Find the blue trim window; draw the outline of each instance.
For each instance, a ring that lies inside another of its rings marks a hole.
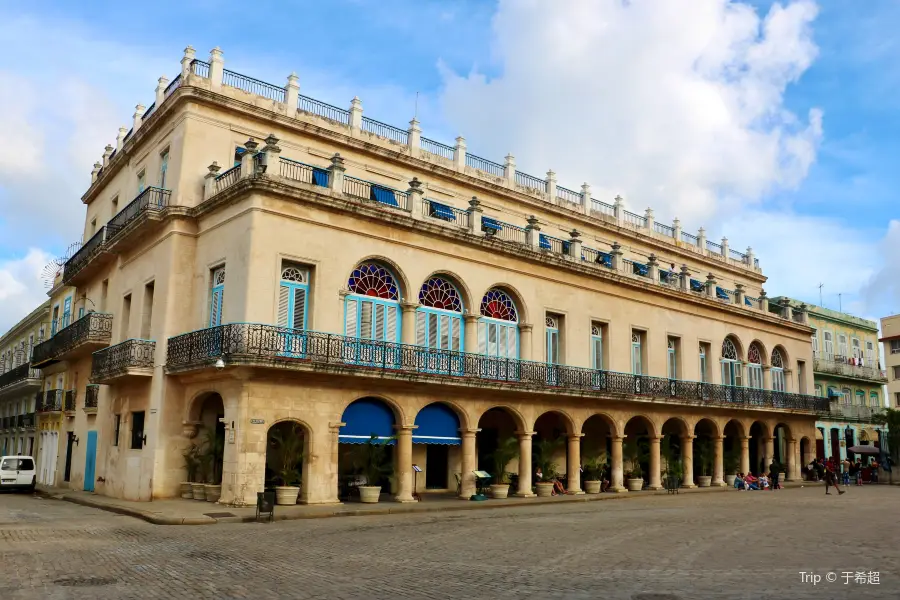
[[[317,167],[313,167],[312,178],[314,185],[322,187],[328,187],[328,171]]]
[[[510,359],[518,359],[518,325],[517,310],[511,297],[504,291],[497,288],[492,288],[483,297],[480,311],[482,316],[478,324],[478,331],[479,353],[487,356]]]
[[[281,278],[279,288],[279,301],[277,317],[277,325],[290,331],[285,331],[283,347],[285,355],[292,356],[304,356],[306,349],[306,334],[297,334],[292,330],[307,330],[307,313],[309,290],[309,272],[301,266],[285,262],[282,267]]]
[[[642,333],[634,330],[631,337],[632,345],[631,356],[632,374],[637,375],[642,375]]]
[[[145,170],[141,170],[137,177],[137,188],[138,194],[142,193],[145,189],[146,185],[146,181]]]
[[[456,221],[456,216],[453,210],[450,206],[436,202],[432,200],[428,200],[428,208],[430,217],[444,220],[450,222]]]
[[[455,352],[462,352],[464,347],[464,329],[462,319],[463,306],[458,290],[447,279],[440,277],[433,277],[423,283],[419,293],[419,301],[421,305],[416,314],[416,341],[417,345],[436,350]],[[423,358],[426,370],[444,372],[459,372],[462,368],[461,357],[450,355],[444,352],[424,352]]]
[[[394,276],[384,267],[375,263],[363,263],[352,272],[348,280],[349,294],[345,302],[345,336],[378,342],[399,343],[401,335],[399,297],[399,290]],[[351,361],[366,364],[386,364],[393,365],[399,362],[399,348],[387,348],[379,344],[354,343],[350,345],[350,353],[346,358]]]
[[[545,319],[546,333],[546,363],[555,365],[559,364],[559,321],[557,316],[547,315]]]
[[[215,327],[222,324],[222,315],[225,279],[225,266],[213,270],[211,280],[211,285],[209,311],[209,327]]]
[[[700,293],[704,291],[704,285],[699,281],[694,279],[690,279],[690,287],[691,291]]]
[[[771,367],[772,389],[776,391],[783,392],[787,392],[786,379],[784,369],[784,359],[779,349],[775,348],[772,352],[771,357]]]
[[[700,383],[709,383],[708,367],[706,347],[702,342],[699,346],[700,376]]]
[[[159,187],[165,190],[166,186],[167,172],[169,157],[169,150],[167,149],[161,153],[160,158],[160,182]]]
[[[596,370],[603,370],[603,359],[604,355],[603,350],[603,342],[602,327],[597,324],[592,324],[591,333],[591,360],[592,368]]]
[[[667,341],[667,374],[669,379],[677,379],[678,375],[677,362],[677,338],[669,337]]]
[[[756,389],[763,389],[764,385],[761,352],[759,346],[755,342],[750,344],[748,351],[747,365],[748,387]]]
[[[492,218],[486,216],[482,216],[481,221],[482,230],[490,234],[494,234],[498,233],[502,230],[502,226],[500,222]]]
[[[70,296],[65,298],[63,308],[63,313],[62,320],[61,329],[67,327],[71,322],[72,297]]]
[[[722,368],[722,385],[740,387],[742,384],[742,364],[740,360],[736,346],[730,338],[726,338],[723,342],[722,349],[721,370]]]

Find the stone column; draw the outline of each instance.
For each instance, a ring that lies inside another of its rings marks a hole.
[[[253,138],[249,138],[244,144],[247,151],[241,158],[240,173],[241,179],[253,176],[255,174],[254,155],[257,148],[258,144]]]
[[[105,147],[104,152],[102,156],[102,166],[104,167],[108,166],[110,157],[114,149],[111,145],[107,144]]]
[[[729,257],[729,243],[727,237],[723,237],[721,241],[722,252],[722,256],[726,258],[727,260]]]
[[[756,268],[755,263],[755,255],[752,247],[748,247],[746,251],[746,257],[747,255],[746,261],[749,266],[752,270]]]
[[[649,468],[648,489],[653,490],[657,490],[662,489],[661,481],[660,462],[660,443],[662,438],[659,436],[650,436]]]
[[[467,148],[465,138],[460,136],[455,139],[456,143],[454,149],[454,163],[459,171],[463,171],[466,163],[466,152]]]
[[[209,76],[211,89],[216,90],[221,89],[222,85],[224,70],[224,62],[222,50],[217,46],[210,51],[209,62]]]
[[[532,441],[533,431],[522,432],[520,431],[515,433],[519,441],[519,458],[518,489],[515,495],[521,497],[530,497],[534,496],[532,489]]]
[[[476,439],[476,434],[481,429],[471,429],[461,430],[461,472],[460,474],[461,482],[459,498],[468,500],[476,491],[476,485],[473,471],[477,468]]]
[[[401,343],[408,345],[415,345],[416,341],[416,328],[415,317],[418,304],[414,302],[404,301],[401,304],[402,315],[401,320]]]
[[[281,173],[280,160],[281,149],[278,145],[279,140],[275,135],[270,133],[264,140],[265,145],[261,150],[261,172],[267,174],[271,177],[280,177]]]
[[[614,242],[611,247],[610,255],[611,263],[611,269],[614,271],[619,272],[623,271],[624,263],[622,259],[623,254],[621,250],[621,246],[616,242]]]
[[[472,354],[477,354],[478,350],[477,329],[477,325],[479,317],[478,315],[467,314],[463,317],[464,321],[464,352]]]
[[[304,485],[301,486],[301,503],[307,504],[328,503],[339,503],[338,492],[338,476],[339,430],[343,423],[329,423],[328,431],[317,437],[309,437],[307,453],[304,457],[303,479]],[[309,436],[308,431],[303,434]]]
[[[683,264],[680,269],[680,287],[682,291],[690,291],[690,273],[688,268],[686,264]]]
[[[770,365],[762,365],[763,379],[763,389],[768,390],[772,390],[772,382],[771,369]]]
[[[645,221],[648,232],[653,233],[654,231],[654,227],[655,219],[653,209],[648,207],[645,211]]]
[[[216,179],[220,170],[219,165],[214,161],[208,168],[208,172],[204,177],[204,200],[211,198],[216,193],[215,184]]]
[[[765,290],[761,288],[759,298],[759,309],[765,313],[768,313],[768,299]]]
[[[515,157],[510,153],[505,157],[504,174],[510,188],[515,189],[516,167]]]
[[[409,182],[408,194],[409,202],[408,210],[414,219],[422,219],[424,216],[424,193],[421,182],[415,177]]]
[[[797,446],[798,448],[797,440],[793,439],[789,439],[787,442],[787,463],[785,473],[786,481],[793,481],[798,479],[799,474],[797,468]]]
[[[555,172],[551,170],[549,170],[546,175],[546,187],[547,201],[554,204],[557,204],[557,180]]]
[[[626,490],[623,484],[623,436],[611,436],[611,475],[610,490],[617,492],[625,492]]]
[[[397,450],[395,472],[398,484],[398,489],[395,498],[396,502],[414,502],[415,500],[412,495],[413,478],[412,473],[412,432],[415,426],[397,426]]]
[[[685,435],[681,437],[682,445],[682,460],[684,471],[684,479],[682,485],[685,488],[692,488],[696,487],[694,482],[693,467],[693,441],[695,436],[691,435]]]
[[[421,128],[419,122],[414,118],[409,122],[408,135],[408,148],[411,157],[419,157],[421,144]]]
[[[581,473],[581,460],[580,456],[581,440],[583,434],[569,434],[568,439],[567,489],[570,494],[584,494],[580,487]]]
[[[701,227],[698,231],[698,247],[703,255],[708,255],[707,248],[707,241],[705,229]]]
[[[299,105],[299,79],[296,72],[292,72],[287,79],[287,83],[285,86],[285,114],[288,116],[295,116]]]
[[[682,229],[680,220],[677,217],[673,220],[674,240],[678,243],[682,242],[682,235],[681,237]]]
[[[765,446],[764,457],[763,471],[767,470],[773,459],[774,455],[774,437],[768,437],[764,439]]]
[[[717,298],[716,291],[716,286],[717,282],[714,275],[710,272],[707,276],[707,281],[705,282],[706,288],[706,293],[707,297],[712,298]]]
[[[349,111],[349,119],[351,131],[351,135],[355,137],[359,135],[361,129],[363,110],[361,100],[355,96],[351,102],[351,105]]]
[[[531,324],[521,323],[519,325],[519,342],[520,346],[519,351],[519,358],[522,360],[532,360],[532,333],[533,327]]]
[[[124,144],[124,139],[127,134],[127,127],[121,126],[118,133],[116,140],[117,142],[116,146],[117,152],[121,151]]]
[[[647,267],[648,265],[648,277],[652,282],[657,283],[659,282],[659,264],[657,258],[655,254],[651,253],[648,258]]]
[[[727,485],[724,479],[724,466],[723,462],[724,456],[724,437],[721,436],[713,438],[714,448],[714,460],[712,486],[717,486],[721,487]]]
[[[137,132],[142,122],[142,117],[146,109],[144,105],[138,103],[135,107],[135,111],[133,115],[133,126],[132,131],[134,135]]]
[[[478,236],[483,237],[484,235],[481,224],[481,219],[483,210],[480,206],[480,201],[477,197],[473,196],[469,202],[468,216],[469,224],[469,233]]]
[[[740,467],[740,471],[746,475],[750,470],[750,460],[749,445],[750,437],[739,437],[741,448]]]
[[[329,174],[328,179],[329,188],[334,192],[341,194],[343,193],[344,174],[346,169],[344,165],[344,161],[339,153],[335,153],[331,160],[331,165],[328,169]]]

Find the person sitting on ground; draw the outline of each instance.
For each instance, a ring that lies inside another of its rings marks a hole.
[[[764,472],[758,479],[758,483],[759,489],[764,490],[768,490],[770,486],[769,479]]]
[[[759,490],[759,486],[757,484],[758,480],[754,477],[752,473],[748,472],[744,478],[744,483],[747,490]]]
[[[743,473],[738,473],[735,477],[733,484],[733,488],[740,490],[746,490],[746,489],[743,477]]]
[[[568,493],[566,489],[562,483],[559,478],[555,477],[553,479],[554,486],[553,491],[553,495],[564,495]]]

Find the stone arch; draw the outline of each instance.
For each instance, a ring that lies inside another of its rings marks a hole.
[[[222,403],[224,410],[224,397],[220,391],[212,389],[208,389],[195,393],[185,404],[184,422],[189,423],[198,424],[201,420],[201,415],[204,405],[209,399],[217,396]]]
[[[538,423],[543,417],[550,415],[556,415],[560,422],[564,425],[566,434],[572,434],[577,432],[574,422],[574,420],[566,411],[559,409],[551,409],[543,412],[535,418],[530,430],[535,431]]]
[[[728,419],[722,426],[721,429],[723,436],[727,436],[732,435],[738,437],[746,437],[748,429],[745,423],[738,419]]]
[[[693,427],[689,426],[686,420],[680,416],[671,416],[666,419],[660,428],[660,433],[663,435],[676,435],[680,437],[691,435],[693,431]]]
[[[493,410],[500,410],[510,415],[515,425],[517,431],[531,431],[525,427],[528,421],[520,411],[512,406],[504,404],[498,404],[487,407],[478,414],[478,418],[471,421],[478,427],[478,425],[485,414]]]
[[[790,442],[796,440],[789,425],[784,422],[779,421],[772,427],[772,431],[774,454],[773,458],[777,459],[780,464],[785,465],[792,463],[795,459],[791,450],[791,446]]]
[[[387,269],[394,278],[399,288],[399,301],[409,299],[411,287],[408,279],[404,272],[395,261],[382,255],[369,255],[355,261],[346,276],[348,278],[350,273],[364,263],[374,263],[379,264]],[[345,279],[342,289],[347,289],[347,280]],[[414,292],[418,294],[418,288]]]
[[[608,426],[610,435],[615,436],[621,436],[622,432],[617,421],[607,413],[598,411],[590,414],[576,427],[575,431],[584,432],[585,425],[590,421],[596,418],[601,419]]]
[[[460,430],[466,430],[471,428],[469,415],[456,401],[442,398],[441,400],[429,401],[416,408],[414,414],[411,415],[411,422],[414,424],[417,417],[422,410],[431,405],[436,404],[443,404],[451,408],[456,415],[459,422]]]
[[[415,290],[415,296],[410,298],[410,301],[418,303],[418,295],[421,288],[424,283],[435,277],[443,278],[449,281],[457,290],[462,301],[464,311],[469,311],[470,314],[475,314],[476,307],[480,300],[473,297],[471,290],[461,277],[452,271],[440,269],[432,272],[423,279]]]
[[[693,435],[698,436],[702,434],[712,437],[718,437],[720,434],[719,424],[713,419],[708,417],[702,417],[695,423],[692,429]]]
[[[745,360],[746,353],[745,352],[745,346],[736,334],[731,333],[726,335],[720,347],[719,358],[722,358],[722,351],[727,341],[731,341],[736,351],[736,356],[735,360],[742,362]]]
[[[531,324],[530,315],[522,293],[516,287],[504,282],[496,282],[483,290],[473,306],[472,314],[480,315],[480,304],[485,294],[492,289],[499,289],[509,294],[515,305],[518,315],[518,324]]]
[[[490,473],[495,471],[495,457],[494,452],[504,445],[511,437],[515,437],[517,433],[524,431],[526,421],[518,410],[506,405],[496,405],[483,411],[474,422],[478,430],[476,434],[476,460],[477,468]],[[519,471],[520,460],[519,452],[515,452],[515,458],[510,460],[500,474],[505,473],[515,473]]]
[[[627,437],[630,424],[643,422],[646,427],[647,435],[652,436],[659,436],[659,430],[656,425],[656,424],[651,418],[644,414],[638,413],[629,417],[622,427],[623,434]]]
[[[787,370],[789,369],[790,361],[789,356],[784,346],[780,344],[778,344],[773,347],[772,352],[773,353],[777,352],[780,353],[782,359],[783,369]],[[770,365],[771,363],[771,354],[770,356]]]
[[[396,426],[400,426],[412,424],[411,422],[407,421],[407,417],[401,405],[391,398],[381,394],[370,394],[363,396],[354,396],[351,400],[340,406],[338,417],[342,415],[350,405],[359,400],[366,399],[373,399],[381,401],[391,409],[394,415],[394,422]]]
[[[301,445],[302,455],[300,459],[300,480],[299,484],[301,491],[298,497],[298,501],[307,501],[313,484],[310,480],[310,459],[312,451],[313,430],[307,422],[297,418],[283,418],[273,421],[266,432],[265,472],[264,477],[266,484],[276,483],[281,484],[278,480],[281,467],[276,432],[280,432],[285,437],[297,433],[291,431],[295,426],[302,436]]]

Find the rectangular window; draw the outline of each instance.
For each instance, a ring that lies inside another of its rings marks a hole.
[[[214,327],[222,324],[222,316],[225,278],[226,271],[224,266],[212,269],[211,276],[210,301],[209,308],[209,327]]]
[[[118,446],[119,442],[121,422],[121,415],[117,413],[114,417],[114,431],[113,446]]]
[[[824,334],[824,360],[832,360],[834,351],[833,346],[833,334],[827,330]]]
[[[545,354],[546,362],[550,364],[559,364],[560,360],[559,353],[560,346],[559,341],[559,325],[560,317],[548,314],[545,319],[546,331],[546,349]]]
[[[120,339],[123,341],[129,339],[129,327],[132,299],[131,293],[123,297],[123,304],[120,328]]]
[[[860,340],[854,337],[851,341],[852,357],[858,359],[862,359],[862,352],[860,342]]]
[[[669,379],[678,379],[679,372],[678,365],[678,359],[680,339],[675,337],[668,337],[667,344],[667,375]]]
[[[900,366],[894,366],[892,367],[893,373],[893,379],[895,380],[900,379]]]
[[[29,335],[28,354],[28,358],[29,362],[31,360],[34,346],[35,345],[34,334]]]
[[[603,347],[605,325],[600,323],[593,323],[591,330],[591,365],[594,370],[604,370],[604,345]]]
[[[137,180],[137,188],[138,194],[142,193],[145,188],[145,171],[143,170],[138,173]]]
[[[645,334],[645,332],[633,330],[631,335],[632,341],[632,350],[631,354],[632,374],[639,375],[643,374],[643,345]]]
[[[142,410],[136,412],[132,412],[131,443],[130,449],[135,450],[139,450],[143,448],[144,442],[144,422],[145,414]]]
[[[866,341],[865,346],[865,365],[871,368],[875,368],[874,353],[874,343],[870,341]]]
[[[818,331],[816,331],[812,336],[811,338],[812,342],[812,347],[814,355],[815,356],[817,355],[819,350],[818,335]]]
[[[900,340],[891,340],[890,343],[890,353],[892,354],[896,354],[900,353]]]
[[[900,407],[900,392],[895,392],[895,397],[894,408],[896,408]]]
[[[154,294],[154,282],[151,282],[145,285],[142,312],[142,317],[140,337],[143,339],[151,339],[152,314],[153,310]]]
[[[60,328],[64,328],[71,324],[72,310],[72,297],[70,296],[64,300],[63,307],[62,322]]]
[[[109,283],[108,279],[102,281],[101,292],[99,310],[101,312],[106,312],[106,308],[108,292]]]
[[[847,358],[847,338],[845,334],[839,334],[838,341],[838,356],[841,358]]]
[[[160,179],[159,187],[165,189],[166,187],[166,181],[167,171],[169,156],[169,152],[168,148],[161,153],[160,158]]]

